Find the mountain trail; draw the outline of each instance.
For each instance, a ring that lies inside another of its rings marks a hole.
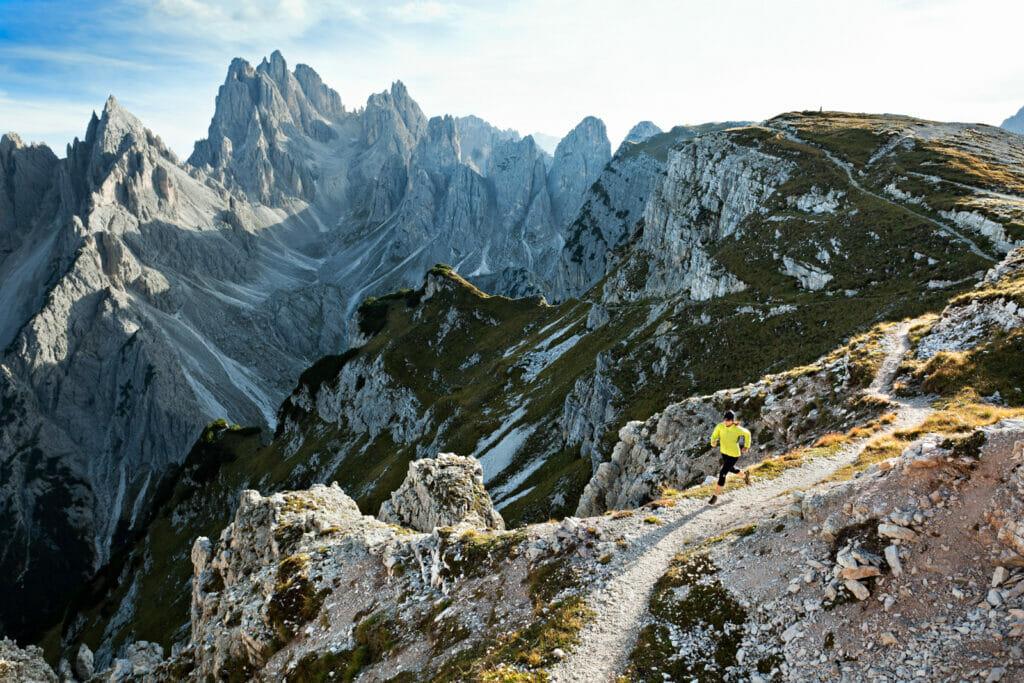
[[[789,140],[796,143],[809,146],[819,150],[834,164],[844,171],[851,185],[860,192],[868,195],[902,209],[915,216],[932,224],[945,234],[965,244],[972,253],[990,262],[996,262],[1000,259],[993,256],[984,251],[971,239],[955,228],[926,214],[917,211],[903,204],[870,189],[863,185],[855,178],[851,164],[838,158],[828,150],[822,147],[801,138],[790,129],[778,127],[771,128],[781,133]]]
[[[675,507],[658,510],[665,524],[622,553],[621,571],[591,597],[590,606],[596,614],[580,633],[580,644],[549,671],[554,682],[574,681],[592,683],[613,681],[624,670],[644,620],[655,583],[667,570],[674,556],[686,547],[763,518],[789,504],[787,492],[811,487],[825,480],[838,470],[853,463],[872,437],[848,445],[832,456],[815,458],[772,479],[755,481],[751,485],[723,495],[719,504],[712,507],[703,499],[680,499]],[[897,405],[896,420],[874,436],[883,435],[918,424],[932,412],[923,399],[908,400],[890,395],[892,382],[900,364],[909,349],[909,323],[905,322],[894,327],[882,341],[886,356],[867,392],[889,399]]]

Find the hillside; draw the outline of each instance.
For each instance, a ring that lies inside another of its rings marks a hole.
[[[860,397],[885,412],[796,448],[768,445],[748,487],[734,481],[718,506],[707,506],[707,488],[662,488],[655,501],[590,517],[568,517],[501,531],[473,460],[444,456],[431,468],[412,467],[379,521],[334,485],[267,495],[245,490],[223,532],[194,541],[190,628],[172,657],[152,643],[133,643],[113,666],[128,676],[166,680],[582,681],[605,680],[809,680],[892,678],[1015,680],[1024,672],[1018,642],[1024,631],[1024,545],[1018,525],[1024,497],[1024,377],[1014,340],[1024,331],[1020,294],[1024,276],[1024,250],[1017,250],[937,314],[877,326],[853,345],[835,350],[815,363],[765,380],[779,396],[797,396],[807,377],[856,359]],[[208,456],[248,435],[219,427],[205,440]],[[12,653],[16,666],[40,666],[35,651]],[[720,412],[720,399],[710,395],[690,407]],[[770,400],[749,415],[764,419],[780,408]],[[418,509],[446,522],[438,528],[415,514]],[[746,389],[736,389],[729,397],[742,407]],[[440,291],[428,285],[423,293],[428,303]],[[662,448],[676,450],[677,435],[668,437]],[[941,375],[942,388],[924,386]]]
[[[1019,239],[1021,141],[999,129],[874,116],[827,113],[783,115],[762,125],[731,128],[655,146],[666,164],[629,236],[606,262],[607,272],[579,298],[557,304],[487,295],[448,267],[434,267],[419,288],[367,300],[358,309],[358,331],[348,352],[325,357],[306,370],[279,412],[274,438],[251,429],[210,427],[198,442],[139,540],[112,564],[70,612],[63,632],[66,645],[83,639],[108,663],[125,643],[140,639],[168,646],[186,636],[188,595],[168,588],[190,580],[190,548],[197,533],[213,537],[231,518],[241,490],[277,491],[336,481],[370,515],[404,478],[409,461],[448,450],[479,458],[488,492],[509,526],[574,514],[592,477],[617,452],[620,429],[694,396],[738,387],[695,402],[719,406],[740,399],[752,422],[764,415],[767,396],[784,397],[796,381],[803,401],[781,401],[777,421],[758,424],[764,456],[812,444],[823,435],[883,417],[886,404],[862,398],[885,352],[883,323],[937,312],[964,293]],[[656,497],[658,483],[684,487],[698,481],[703,464],[690,453],[711,410],[676,435],[670,472],[633,467],[646,484],[621,500],[633,507]],[[602,512],[613,497],[583,506],[581,514]],[[56,632],[47,641],[57,651]]]

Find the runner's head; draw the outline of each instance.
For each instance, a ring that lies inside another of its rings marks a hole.
[[[730,410],[725,412],[723,418],[725,423],[730,425],[736,422],[736,417],[733,411]]]

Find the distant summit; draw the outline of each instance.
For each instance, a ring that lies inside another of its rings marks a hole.
[[[626,143],[638,143],[643,142],[652,137],[662,132],[662,129],[652,122],[647,119],[636,124],[627,134],[623,142]]]
[[[1022,107],[1016,114],[1004,120],[1001,126],[1002,128],[1018,134],[1024,134],[1024,107]]]
[[[530,135],[541,149],[548,154],[553,156],[561,138],[543,133],[535,132],[530,134]]]

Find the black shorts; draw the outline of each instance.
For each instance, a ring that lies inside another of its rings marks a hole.
[[[721,457],[722,462],[718,478],[718,485],[723,486],[725,485],[727,474],[732,473],[738,474],[742,471],[735,468],[739,458],[722,454]]]

